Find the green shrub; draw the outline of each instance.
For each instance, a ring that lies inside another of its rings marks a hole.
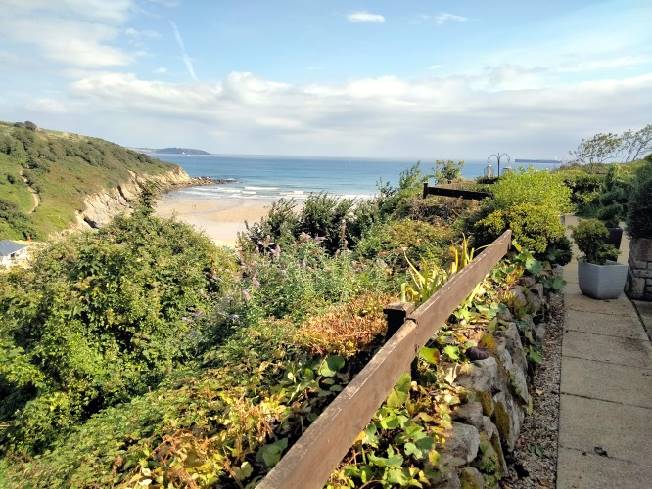
[[[369,259],[380,258],[395,271],[407,270],[406,256],[414,263],[425,261],[439,263],[447,254],[448,245],[455,239],[456,234],[450,227],[431,224],[427,222],[408,219],[403,219],[375,225],[360,241],[355,250],[355,255],[362,258]]]
[[[549,243],[543,256],[550,264],[564,266],[570,262],[573,254],[571,241],[565,236],[562,236]]]
[[[8,272],[0,283],[0,396],[0,425],[5,425],[0,437],[1,444],[22,451],[38,452],[47,447],[52,440],[75,424],[108,406],[124,401],[154,385],[181,360],[193,356],[202,336],[192,318],[210,311],[214,298],[230,287],[235,261],[229,252],[219,250],[205,237],[186,225],[138,213],[131,217],[123,217],[98,232],[72,237],[52,245],[40,252],[29,268]]]
[[[631,184],[630,179],[626,178],[621,169],[620,165],[612,165],[609,169],[604,182],[598,202],[600,207],[597,212],[597,217],[605,223],[607,227],[615,228],[627,216],[627,205],[631,191]]]
[[[388,278],[388,271],[380,267],[358,262],[353,259],[350,252],[339,253],[334,256],[313,240],[308,239],[281,248],[277,254],[265,255],[254,253],[245,258],[243,266],[245,277],[243,281],[244,293],[248,300],[246,313],[251,323],[266,317],[302,319],[308,314],[320,311],[330,304],[345,301],[368,290],[381,291],[391,290],[393,283]]]
[[[0,232],[0,239],[5,239],[9,238],[18,239],[39,239],[40,235],[30,221],[28,215],[21,211],[15,203],[0,199],[0,230],[6,226],[6,232]]]
[[[437,160],[434,169],[434,175],[435,182],[439,184],[446,183],[450,183],[461,180],[462,175],[462,169],[464,165],[464,161],[460,161],[456,162],[452,160]]]
[[[260,248],[265,246],[268,242],[277,243],[284,241],[288,239],[293,240],[295,236],[299,221],[299,219],[295,209],[297,205],[296,201],[292,199],[280,199],[273,202],[266,216],[262,217],[258,222],[251,225],[246,222],[246,232],[241,236],[240,241],[241,245],[246,245],[248,241]]]
[[[627,222],[628,232],[632,238],[652,238],[652,161],[650,161],[647,167],[643,167],[638,173],[637,178],[637,182],[634,187],[628,206],[629,210],[627,217]]]
[[[474,224],[473,228],[474,236],[479,244],[486,244],[496,239],[507,229],[512,229],[514,239],[524,247],[539,255],[545,253],[551,243],[558,242],[564,235],[564,230],[558,212],[554,209],[548,206],[531,203],[518,203],[506,209],[494,210]]]
[[[304,233],[313,238],[323,238],[324,247],[332,253],[347,247],[350,237],[347,231],[347,221],[351,216],[351,212],[355,202],[350,199],[342,199],[323,193],[310,195],[305,201],[301,213],[297,229],[298,233]]]
[[[509,172],[501,177],[491,188],[493,197],[490,203],[494,209],[506,210],[518,204],[531,204],[545,207],[558,215],[572,210],[570,199],[571,191],[564,183],[561,175],[547,171],[539,171],[531,169]]]
[[[617,259],[618,251],[614,246],[606,243],[609,233],[604,223],[596,219],[587,219],[581,221],[577,226],[573,228],[572,236],[578,247],[583,254],[583,258],[590,263],[602,265],[608,260],[613,260]]]

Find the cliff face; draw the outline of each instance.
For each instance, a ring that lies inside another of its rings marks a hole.
[[[130,171],[128,180],[115,187],[88,196],[83,200],[84,210],[75,212],[75,221],[72,226],[72,230],[81,230],[101,227],[107,224],[117,215],[131,212],[142,191],[148,183],[152,183],[159,191],[166,191],[173,188],[185,186],[191,184],[193,180],[186,172],[178,166],[171,171],[157,175],[137,174]]]

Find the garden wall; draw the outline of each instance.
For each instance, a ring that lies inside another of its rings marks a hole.
[[[630,240],[629,269],[629,276],[627,290],[628,296],[634,299],[652,300],[652,239],[644,239],[640,238]]]
[[[504,454],[514,449],[526,414],[531,408],[532,401],[528,390],[528,362],[518,325],[508,312],[500,318],[494,335],[495,343],[490,356],[474,361],[470,370],[457,377],[455,383],[465,389],[464,402],[452,412],[453,427],[442,449],[442,480],[435,488],[458,488],[477,489],[496,486],[498,481],[508,472]],[[546,324],[542,322],[535,324],[534,318],[544,305],[546,299],[541,285],[524,278],[523,284],[512,289],[514,296],[533,312],[520,320],[521,329],[532,332],[537,343],[541,344],[546,333]]]

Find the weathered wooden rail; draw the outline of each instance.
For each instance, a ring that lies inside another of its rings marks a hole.
[[[429,195],[457,198],[461,198],[464,200],[483,200],[491,197],[491,194],[484,192],[465,190],[439,186],[430,186],[426,183],[424,183],[423,190],[423,198],[425,198]]]
[[[410,365],[420,350],[433,335],[446,322],[450,315],[485,277],[491,269],[509,250],[512,232],[508,230],[484,250],[468,265],[450,278],[446,284],[418,308],[393,308],[388,317],[390,331],[402,322],[395,332],[362,370],[307,429],[281,460],[267,475],[257,487],[261,489],[321,489],[334,469],[345,456],[359,433],[368,423],[389,394],[401,374],[410,370]]]

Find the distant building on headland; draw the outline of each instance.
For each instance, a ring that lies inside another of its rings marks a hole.
[[[29,246],[28,244],[5,240],[1,240],[0,243],[0,266],[8,267],[23,261],[27,258],[27,254]]]
[[[518,158],[514,160],[516,164],[525,165],[534,165],[538,164],[555,165],[562,165],[565,161],[554,159],[528,159]]]

